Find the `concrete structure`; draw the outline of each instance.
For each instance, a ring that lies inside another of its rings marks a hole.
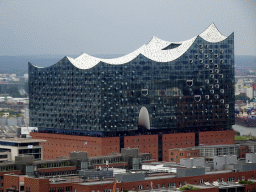
[[[177,178],[182,177],[192,177],[196,176],[205,175],[205,168],[203,167],[194,167],[192,168],[177,168]]]
[[[82,161],[88,161],[88,153],[87,152],[75,151],[70,153],[70,158],[71,160],[76,159],[80,159]]]
[[[31,132],[36,131],[39,129],[36,127],[21,127],[21,135],[29,135],[30,133]]]
[[[7,154],[11,156],[9,157],[8,155],[8,160],[13,161],[14,161],[16,156],[25,155],[25,154],[29,155],[33,155],[35,159],[39,160],[43,159],[43,154],[42,156],[43,148],[40,144],[41,143],[46,142],[45,140],[37,139],[32,139],[14,138],[7,138],[5,139],[0,139],[0,150],[3,152],[7,152],[5,151],[11,152]]]
[[[256,170],[256,163],[243,163],[239,164],[235,164],[233,170],[237,172],[243,172],[251,170]]]
[[[115,175],[115,178],[118,180],[116,181],[123,182],[130,182],[143,181],[145,180],[145,176],[144,173],[127,173],[123,174],[119,174]]]
[[[79,172],[79,176],[84,178],[85,179],[96,179],[109,178],[113,178],[113,171],[111,170],[96,170],[98,171],[92,170],[80,170]]]
[[[9,114],[8,114],[2,118],[0,118],[0,126],[22,126],[23,124],[23,120],[22,122],[23,118],[21,117],[8,117]]]
[[[244,162],[248,163],[252,162],[250,163],[256,163],[256,154],[254,153],[247,153],[246,156],[246,161]]]
[[[124,156],[128,156],[126,157],[130,156],[134,157],[138,157],[139,153],[139,149],[137,148],[131,148],[127,147],[129,148],[122,148],[121,150],[121,154]]]
[[[242,79],[238,79],[238,81],[235,88],[235,94],[238,95],[241,93],[245,93],[244,86],[244,80]]]
[[[205,159],[202,157],[198,157],[200,158],[194,158],[184,159],[180,159],[180,165],[186,167],[186,168],[201,167],[205,167]]]
[[[142,163],[142,170],[147,171],[151,173],[175,173],[177,172],[177,168],[182,166],[175,163],[164,163],[156,162],[153,162],[149,163]]]
[[[10,150],[0,149],[0,163],[4,162],[11,161],[11,151]]]
[[[237,155],[222,155],[218,156],[214,156],[213,160],[214,170],[221,171],[219,170],[224,170],[228,169],[228,166],[231,165],[237,164]]]
[[[254,94],[253,87],[249,87],[247,88],[246,89],[246,93],[247,97],[251,98],[250,99],[254,98]]]
[[[194,147],[200,151],[200,157],[205,157],[206,162],[213,162],[215,156],[233,155],[237,156],[235,157],[239,156],[239,147],[241,147],[237,144],[233,145],[222,145],[206,146],[202,146]]]

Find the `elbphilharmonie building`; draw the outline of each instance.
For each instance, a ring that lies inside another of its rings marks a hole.
[[[226,130],[231,129],[234,122],[234,33],[227,37],[223,36],[212,23],[204,32],[194,38],[180,42],[169,42],[153,37],[149,42],[130,54],[114,59],[102,59],[83,54],[76,58],[65,57],[57,63],[49,67],[41,68],[29,63],[29,74],[30,126],[37,127],[42,131],[50,131],[58,133],[74,133],[96,135],[122,134],[134,131],[139,132],[188,132],[204,130]]]

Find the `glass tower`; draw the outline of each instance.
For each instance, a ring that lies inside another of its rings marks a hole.
[[[212,23],[205,31],[196,37],[187,41],[176,43],[163,41],[154,37],[150,42],[134,52],[121,58],[113,59],[104,59],[94,58],[84,54],[75,59],[65,57],[57,63],[47,68],[40,68],[29,63],[29,74],[30,126],[38,127],[40,131],[50,131],[62,133],[72,133],[106,135],[113,135],[132,131],[141,132],[185,132],[205,130],[224,130],[231,129],[234,122],[234,33],[227,37],[222,36]]]

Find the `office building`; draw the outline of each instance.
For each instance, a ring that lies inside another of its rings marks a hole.
[[[6,138],[4,139],[0,139],[0,161],[14,161],[16,156],[29,155],[33,155],[34,157],[34,159],[39,160],[43,159],[42,152],[43,152],[42,145],[39,145],[47,141],[44,140],[36,139],[12,138]]]

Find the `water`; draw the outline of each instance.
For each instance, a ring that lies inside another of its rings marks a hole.
[[[233,128],[234,130],[240,132],[240,135],[247,135],[251,134],[252,136],[256,136],[256,127],[246,127],[239,125],[234,125]]]

